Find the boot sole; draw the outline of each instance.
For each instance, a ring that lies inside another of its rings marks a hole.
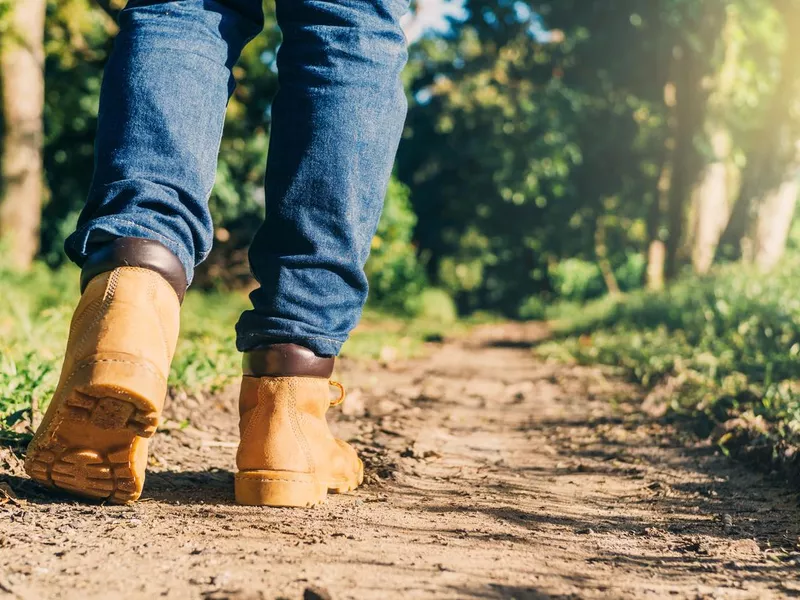
[[[363,464],[359,459],[359,472],[352,480],[332,482],[321,481],[312,474],[287,471],[262,470],[238,472],[235,477],[235,496],[237,504],[252,506],[287,507],[310,507],[325,502],[328,493],[345,493],[356,489],[363,481]]]
[[[142,492],[144,465],[135,465],[136,447],[155,433],[166,392],[166,383],[157,373],[130,359],[115,357],[90,361],[77,367],[64,387],[63,393],[57,393],[52,402],[60,402],[46,429],[34,436],[25,463],[25,468],[30,477],[43,485],[86,498],[124,504],[138,499]]]

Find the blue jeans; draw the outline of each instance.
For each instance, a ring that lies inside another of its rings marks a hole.
[[[363,269],[380,214],[406,112],[406,101],[399,75],[407,59],[406,42],[398,21],[407,9],[408,0],[276,0],[277,19],[284,38],[278,53],[279,89],[272,108],[273,117],[266,180],[266,218],[250,248],[251,270],[261,286],[251,294],[253,309],[244,313],[237,325],[237,346],[241,352],[278,341],[301,344],[321,355],[336,355],[360,316],[368,288]],[[66,241],[67,256],[80,265],[96,247],[115,237],[137,237],[158,240],[181,259],[190,282],[195,268],[210,252],[214,229],[207,204],[213,185],[226,105],[235,85],[231,71],[243,48],[263,27],[261,0],[131,0],[120,16],[120,31],[106,69],[101,95],[94,180],[77,229]]]

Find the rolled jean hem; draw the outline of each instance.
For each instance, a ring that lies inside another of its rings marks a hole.
[[[68,237],[65,243],[65,250],[69,258],[81,268],[88,256],[88,245],[92,233],[99,231],[118,237],[126,237],[141,238],[160,242],[178,257],[183,266],[187,276],[187,282],[191,283],[194,273],[194,259],[181,244],[168,237],[163,235],[156,231],[133,221],[114,216],[105,216],[93,220],[80,228]]]
[[[299,336],[295,333],[271,331],[238,335],[237,340],[237,349],[241,352],[247,352],[270,344],[287,343],[296,344],[308,348],[319,356],[338,356],[344,342],[325,337],[313,336]]]

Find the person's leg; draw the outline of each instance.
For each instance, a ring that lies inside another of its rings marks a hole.
[[[263,28],[263,18],[260,0],[131,0],[119,17],[120,30],[104,75],[95,150],[96,160],[93,183],[76,232],[67,239],[66,254],[81,267],[93,251],[115,237],[143,238],[160,242],[179,258],[191,282],[194,267],[208,255],[214,237],[208,203],[214,180],[227,100],[234,86],[231,70],[245,44]]]
[[[121,14],[118,40],[108,64],[102,90],[94,184],[77,232],[70,237],[67,246],[70,257],[82,266],[81,283],[82,296],[74,315],[58,387],[26,454],[26,471],[36,480],[80,495],[117,502],[134,501],[141,493],[147,459],[147,440],[154,434],[167,391],[167,378],[178,335],[180,302],[196,263],[203,258],[211,242],[211,226],[206,203],[212,185],[225,108],[232,85],[230,70],[245,42],[260,29],[260,0],[204,0],[152,1],[133,0]]]
[[[266,219],[250,249],[251,268],[260,286],[251,296],[254,308],[243,315],[237,326],[237,345],[241,352],[278,342],[289,342],[304,345],[319,355],[336,355],[358,320],[367,295],[367,283],[363,269],[378,222],[406,112],[406,101],[400,75],[407,58],[406,40],[398,22],[409,6],[407,0],[277,0],[277,16],[284,38],[278,54],[279,90],[272,109],[273,120],[266,183]]]
[[[363,466],[352,447],[332,436],[324,418],[331,401],[328,388],[336,354],[358,320],[368,292],[363,269],[378,222],[407,108],[400,73],[406,61],[406,42],[398,21],[408,6],[405,0],[277,0],[277,15],[284,37],[278,56],[280,91],[275,99],[266,184],[266,219],[249,250],[252,270],[261,286],[250,295],[255,308],[242,316],[237,326],[237,345],[245,353],[240,405],[242,438],[237,456],[236,500],[244,504],[278,506],[306,506],[322,501],[329,491],[339,492],[354,489],[363,480]]]

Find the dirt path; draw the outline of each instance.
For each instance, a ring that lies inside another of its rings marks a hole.
[[[47,497],[17,473],[17,464],[0,465],[21,501],[0,505],[0,598],[205,598],[210,599],[337,598],[753,598],[800,597],[799,509],[796,495],[715,455],[711,448],[678,444],[674,433],[635,412],[637,390],[605,376],[601,370],[542,364],[524,347],[468,347],[446,343],[426,359],[385,367],[344,362],[339,376],[352,391],[346,413],[335,416],[335,428],[344,438],[355,439],[368,467],[367,485],[357,495],[335,497],[314,510],[242,508],[232,504],[232,469],[236,437],[234,393],[207,399],[174,399],[169,410],[167,429],[157,436],[144,500],[132,507],[92,506]],[[175,425],[188,418],[192,424],[182,429]]]

